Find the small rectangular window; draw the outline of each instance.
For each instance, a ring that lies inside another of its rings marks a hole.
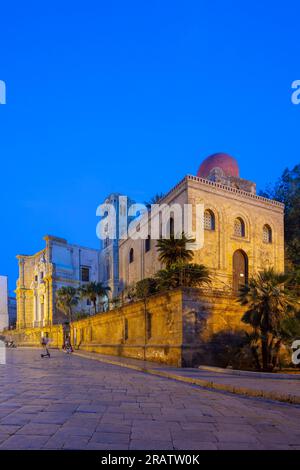
[[[81,269],[81,281],[84,282],[89,282],[90,280],[90,268],[88,267],[82,266]]]

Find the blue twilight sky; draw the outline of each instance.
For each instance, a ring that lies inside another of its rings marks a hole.
[[[0,78],[7,84],[7,105],[0,105],[1,219],[0,242],[0,273],[10,275],[10,289],[14,289],[17,273],[16,253],[30,254],[44,247],[42,237],[47,233],[67,238],[70,242],[97,247],[95,209],[107,194],[113,191],[123,192],[140,201],[147,200],[158,191],[167,191],[186,174],[195,174],[202,159],[217,151],[229,152],[240,162],[241,176],[256,181],[260,189],[276,179],[287,165],[291,167],[300,162],[300,106],[291,104],[291,82],[300,78],[300,4],[270,1],[166,0],[137,1],[123,0],[24,2],[11,0],[0,4]]]

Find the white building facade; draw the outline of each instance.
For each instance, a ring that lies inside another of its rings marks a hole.
[[[78,288],[90,282],[99,282],[100,278],[100,251],[95,249],[88,248],[69,243],[64,239],[48,235],[44,239],[46,243],[46,248],[33,255],[18,255],[19,267],[19,277],[16,290],[17,298],[17,325],[19,328],[31,326],[46,326],[57,323],[63,322],[66,318],[59,310],[56,305],[56,293],[58,289],[64,286],[70,286]],[[91,313],[91,307],[87,300],[81,300],[74,310],[74,313]]]
[[[8,300],[8,280],[7,276],[0,276],[0,331],[4,330],[4,329],[8,328],[9,324]]]

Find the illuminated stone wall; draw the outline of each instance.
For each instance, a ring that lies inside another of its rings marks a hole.
[[[180,366],[189,366],[197,364],[210,364],[214,363],[215,342],[225,333],[234,333],[246,328],[241,322],[243,310],[235,301],[233,297],[217,294],[205,293],[195,289],[179,289],[165,294],[155,295],[148,299],[145,310],[144,302],[135,302],[126,306],[79,321],[72,323],[72,340],[75,347],[88,351],[97,352],[103,354],[124,356]]]
[[[5,332],[6,339],[13,340],[18,346],[37,347],[41,346],[41,338],[47,334],[51,340],[50,347],[57,348],[62,348],[64,340],[63,325],[56,325],[54,326],[45,327],[41,328],[35,327],[22,329],[12,330]]]
[[[218,293],[206,292],[195,289],[179,289],[168,293],[153,296],[147,300],[146,309],[143,302],[136,302],[128,304],[121,308],[98,314],[79,321],[73,322],[71,326],[71,337],[74,348],[97,353],[141,359],[178,366],[191,366],[199,364],[216,364],[215,351],[227,345],[222,343],[228,333],[235,334],[246,328],[241,321],[243,310],[236,302],[234,297]],[[40,345],[41,336],[47,332],[52,340],[51,347],[63,347],[63,325],[59,325],[46,328],[29,328],[8,333],[19,345],[36,346]]]

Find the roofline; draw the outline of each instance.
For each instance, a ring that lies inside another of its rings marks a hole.
[[[191,175],[188,175],[183,179],[189,181],[194,181],[198,182],[207,186],[212,186],[226,191],[232,193],[243,196],[249,199],[255,200],[280,208],[284,209],[285,205],[281,202],[251,193],[250,192],[234,188],[230,186],[225,185],[221,183],[217,183],[206,179]]]
[[[219,183],[213,182],[209,180],[191,175],[186,175],[183,179],[179,181],[176,185],[159,200],[158,203],[159,204],[165,203],[168,198],[175,192],[179,190],[185,186],[188,187],[188,182],[193,181],[201,184],[207,187],[212,187],[226,191],[229,193],[238,195],[254,201],[260,202],[270,207],[281,209],[283,211],[285,206],[281,202],[263,197],[243,190],[238,189]],[[129,239],[128,238],[124,239],[119,239],[119,246],[123,245]],[[143,218],[136,223],[143,222]]]
[[[214,182],[207,179],[198,177],[193,175],[186,175],[183,179],[178,182],[171,190],[164,195],[159,202],[160,203],[166,199],[181,186],[185,183],[187,183],[190,181],[194,181],[203,185],[221,189],[232,194],[236,194],[246,198],[258,201],[267,204],[267,205],[284,209],[284,204],[278,201],[253,194],[249,192],[231,187],[223,184]]]
[[[64,246],[69,246],[81,249],[92,251],[96,253],[100,253],[100,249],[94,248],[90,248],[85,246],[69,243],[64,239],[56,237],[50,236],[45,236],[43,239],[47,241],[48,240],[56,242],[61,245]],[[29,258],[34,258],[46,252],[47,247],[46,247],[41,250],[31,255],[19,254],[15,257],[18,259]]]
[[[18,259],[27,258],[33,258],[39,255],[40,255],[46,251],[46,248],[43,249],[39,251],[34,254],[30,255],[20,254],[16,255],[17,260]]]
[[[62,245],[66,245],[74,247],[91,251],[99,252],[100,250],[96,248],[92,248],[81,245],[75,244],[69,242],[65,239],[60,237],[58,237],[51,235],[46,235],[46,236],[42,238],[46,241],[56,242],[58,244]]]

